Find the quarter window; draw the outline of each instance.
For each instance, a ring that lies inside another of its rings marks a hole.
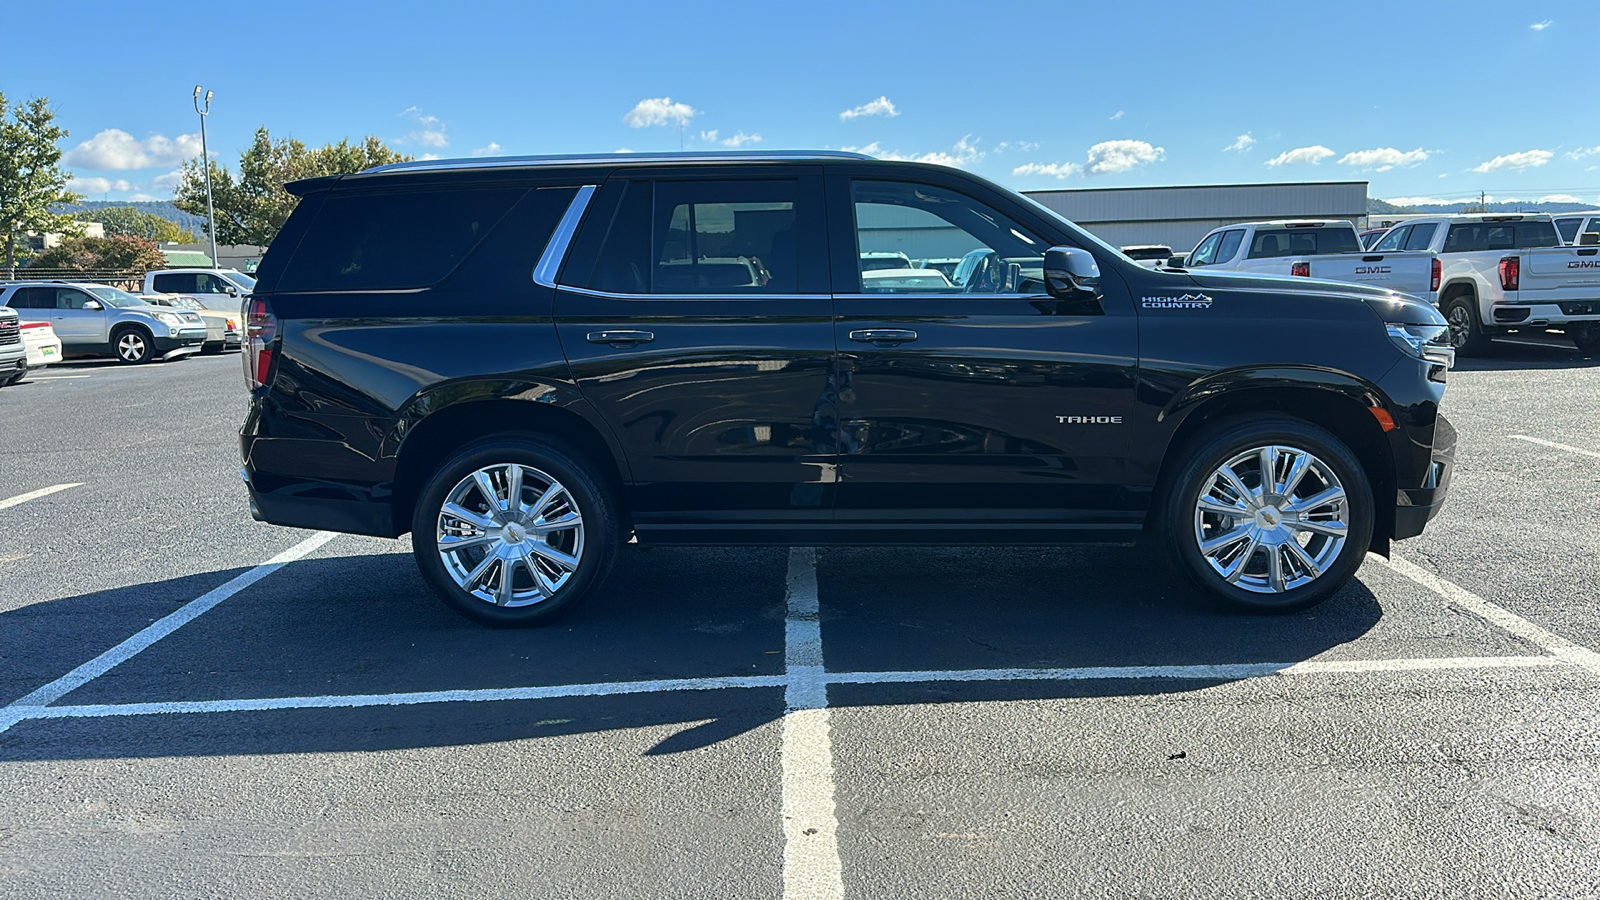
[[[1031,230],[973,198],[931,185],[862,180],[852,183],[857,283],[862,294],[1044,293],[1043,264],[1046,242]]]
[[[1582,218],[1567,218],[1565,219],[1558,219],[1554,222],[1563,243],[1572,243],[1575,239],[1582,222]]]

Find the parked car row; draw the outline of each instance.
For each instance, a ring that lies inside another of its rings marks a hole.
[[[216,353],[241,347],[243,332],[242,298],[254,287],[254,278],[232,270],[181,269],[152,272],[145,276],[145,293],[137,295],[105,284],[52,280],[0,283],[0,387],[19,381],[28,370],[52,364],[67,356],[101,356],[132,364],[180,358],[197,352]]]

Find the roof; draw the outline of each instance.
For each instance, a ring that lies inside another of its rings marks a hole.
[[[162,254],[166,257],[168,266],[173,267],[193,267],[214,268],[214,264],[209,255],[198,251],[174,250],[162,250]]]
[[[364,175],[424,171],[450,171],[504,168],[536,168],[560,166],[585,166],[626,164],[703,163],[844,160],[870,160],[874,158],[864,154],[842,151],[815,150],[811,151],[699,151],[652,153],[573,154],[565,155],[517,156],[424,160],[396,163],[369,168],[358,174]]]

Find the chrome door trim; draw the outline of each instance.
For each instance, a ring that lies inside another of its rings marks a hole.
[[[625,300],[701,300],[706,301],[751,300],[828,300],[832,296],[826,293],[804,294],[778,294],[760,293],[652,294],[620,293],[608,292],[562,284],[559,288],[564,292],[606,299]]]
[[[557,287],[556,278],[577,228],[596,189],[597,185],[584,185],[579,188],[546,245],[533,272],[533,279],[536,284],[552,289]]]
[[[837,293],[832,295],[836,300],[903,299],[917,300],[940,299],[969,299],[1044,300],[1053,300],[1048,294],[1040,293],[939,292],[918,293],[885,291],[880,293]]]

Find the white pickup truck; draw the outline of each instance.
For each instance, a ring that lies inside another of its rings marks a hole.
[[[1600,352],[1600,244],[1562,246],[1550,214],[1468,214],[1415,219],[1396,225],[1379,241],[1378,248],[1391,241],[1409,246],[1421,240],[1438,255],[1443,268],[1438,303],[1450,325],[1452,342],[1461,356],[1484,353],[1494,334],[1558,329],[1566,333],[1584,353]]]
[[[1349,220],[1282,220],[1228,225],[1211,231],[1187,257],[1186,266],[1274,275],[1313,277],[1325,280],[1365,284],[1380,287],[1436,302],[1440,268],[1435,254],[1423,248],[1409,246],[1364,252],[1356,228]]]
[[[1571,214],[1554,214],[1553,220],[1562,244],[1587,246],[1600,245],[1600,213],[1573,213]]]

